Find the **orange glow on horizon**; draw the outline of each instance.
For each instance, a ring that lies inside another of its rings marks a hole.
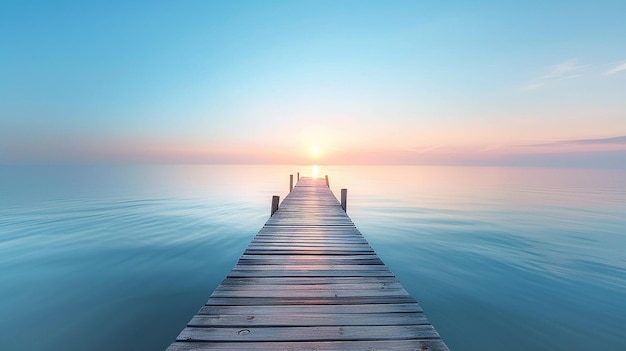
[[[231,142],[210,140],[165,138],[120,138],[114,142],[104,139],[87,140],[78,137],[60,142],[53,139],[41,140],[34,144],[24,140],[19,144],[22,158],[36,161],[55,162],[72,162],[121,160],[127,162],[180,163],[243,164],[277,164],[336,165],[419,164],[426,165],[511,164],[521,160],[527,163],[537,159],[555,158],[576,159],[595,164],[589,160],[604,157],[619,166],[620,158],[626,150],[626,143],[622,137],[579,138],[514,140],[506,142],[462,143],[462,141],[433,143],[417,138],[409,142],[364,138],[358,145],[317,135],[299,140],[288,140]],[[315,177],[324,176],[324,172],[321,168]]]

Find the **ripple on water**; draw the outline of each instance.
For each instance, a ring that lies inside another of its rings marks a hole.
[[[626,320],[626,181],[626,173],[619,171],[553,170],[435,167],[330,167],[319,174],[330,174],[332,186],[349,187],[348,212],[376,251],[425,309],[428,316],[453,350],[573,350],[581,349],[626,350],[622,334]],[[0,243],[0,350],[70,349],[77,335],[88,341],[92,350],[128,349],[139,350],[164,349],[217,286],[267,218],[271,195],[282,195],[292,167],[234,166],[159,166],[120,168],[28,168],[1,172]]]

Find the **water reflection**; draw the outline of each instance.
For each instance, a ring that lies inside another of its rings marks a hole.
[[[319,170],[317,165],[313,165],[311,168],[311,177],[314,178],[318,178],[319,176]]]

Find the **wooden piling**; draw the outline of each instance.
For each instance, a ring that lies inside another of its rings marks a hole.
[[[297,172],[297,181],[301,180],[300,179],[300,174],[301,173]]]
[[[346,211],[347,213],[347,189],[341,189],[341,206],[345,213]]]
[[[290,186],[289,191],[290,193],[293,189],[293,175],[290,175]]]
[[[277,210],[279,205],[279,196],[273,196],[272,198],[271,211],[271,215],[272,217]]]
[[[329,187],[329,179],[327,174],[325,177],[326,186]]]

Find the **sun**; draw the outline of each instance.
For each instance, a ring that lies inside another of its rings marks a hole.
[[[314,156],[318,156],[320,152],[320,150],[318,146],[316,145],[311,148],[311,154]]]

